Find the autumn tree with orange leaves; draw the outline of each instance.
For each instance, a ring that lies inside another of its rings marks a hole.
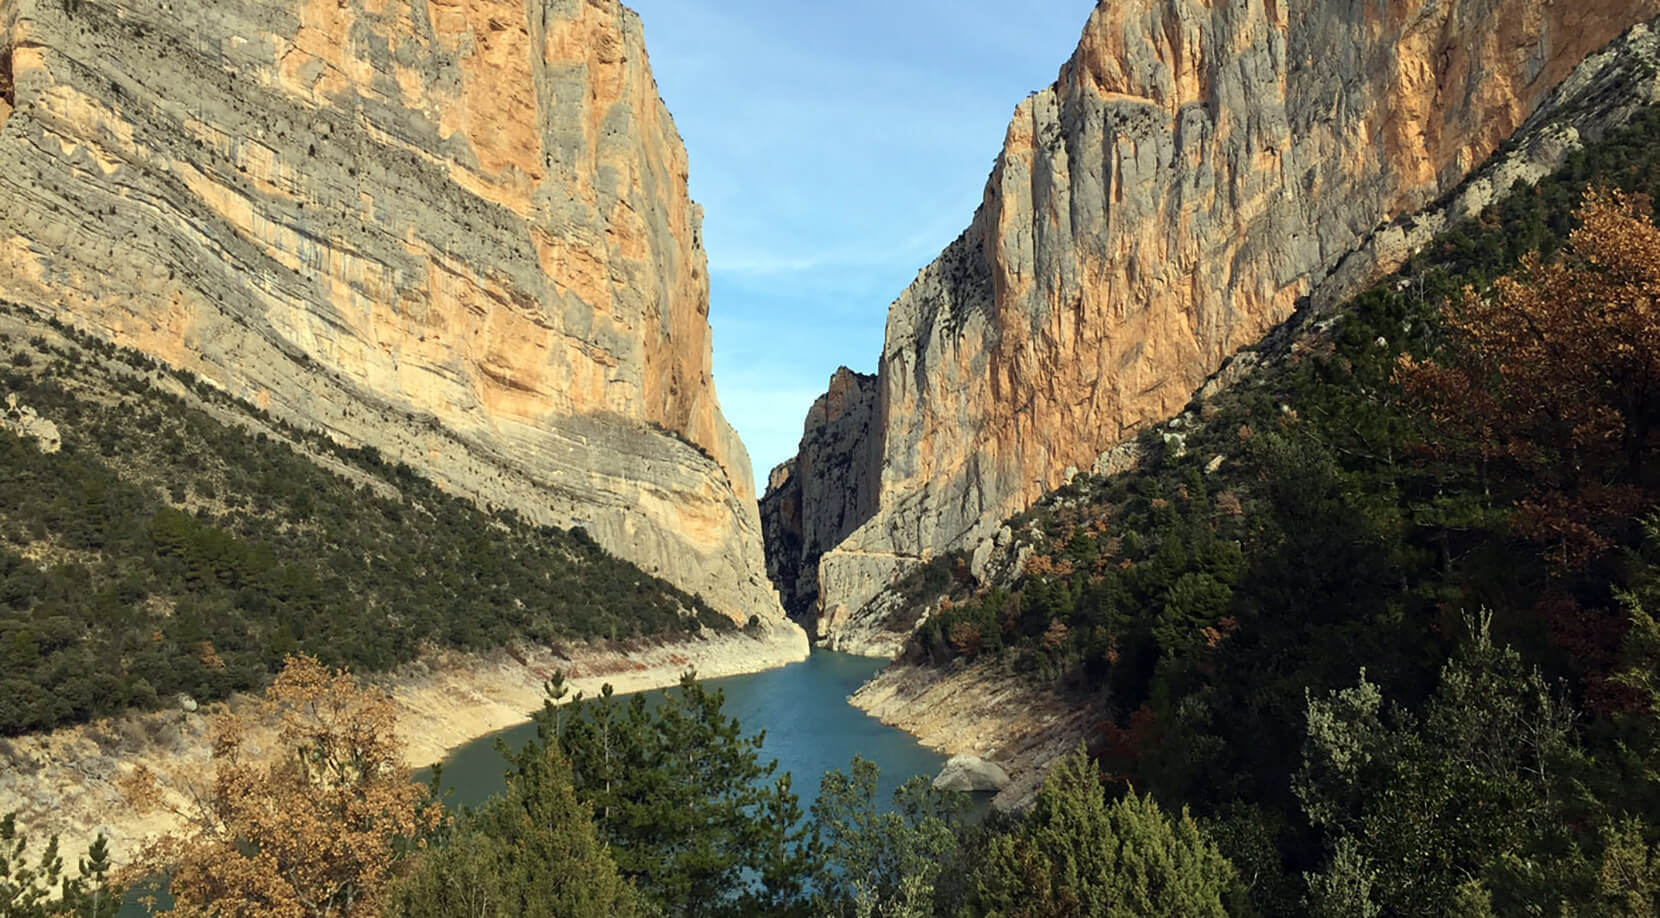
[[[393,704],[384,692],[358,685],[348,673],[331,671],[311,656],[290,657],[255,712],[225,716],[213,741],[213,777],[188,806],[168,805],[153,777],[142,771],[130,785],[130,795],[141,808],[170,808],[186,827],[148,846],[129,873],[135,878],[166,872],[178,915],[224,918],[297,918],[378,914],[405,851],[440,820],[439,809],[402,763]],[[267,754],[259,755],[252,732],[274,725],[275,740],[261,742]]]
[[[1579,570],[1610,551],[1638,516],[1660,504],[1660,230],[1648,219],[1650,201],[1615,191],[1592,190],[1575,215],[1581,226],[1570,235],[1567,256],[1550,264],[1533,255],[1484,294],[1469,289],[1447,312],[1448,344],[1433,362],[1403,357],[1397,377],[1410,400],[1429,411],[1433,424],[1431,448],[1449,458],[1472,460],[1499,473],[1516,472],[1525,488],[1512,519],[1518,533],[1546,547],[1546,559],[1559,571]]]

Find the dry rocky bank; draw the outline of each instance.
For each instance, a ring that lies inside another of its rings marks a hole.
[[[1031,681],[992,661],[939,669],[895,662],[858,690],[848,701],[887,725],[909,732],[924,745],[950,756],[973,755],[996,764],[1007,772],[1012,781],[993,798],[993,805],[1003,810],[1020,809],[1031,803],[1051,765],[1093,732],[1104,716],[1094,708],[1033,685]]]
[[[763,627],[756,635],[740,632],[711,633],[681,640],[566,649],[516,648],[485,654],[442,652],[370,681],[387,689],[398,708],[398,729],[410,767],[425,767],[472,740],[526,721],[542,705],[544,680],[556,670],[566,674],[570,688],[594,696],[605,683],[624,694],[674,685],[688,669],[707,679],[757,672],[804,660],[810,650],[804,632],[785,623]],[[252,698],[240,695],[225,703],[196,707],[193,701],[167,711],[130,715],[33,736],[0,740],[0,812],[18,810],[20,828],[31,837],[36,852],[50,834],[59,834],[66,863],[73,864],[100,832],[108,835],[116,862],[128,859],[144,839],[178,827],[178,821],[165,813],[137,814],[123,800],[118,784],[141,765],[156,773],[174,806],[184,806],[192,787],[202,787],[210,772],[210,738],[222,713],[249,709]],[[257,748],[263,731],[253,731]]]

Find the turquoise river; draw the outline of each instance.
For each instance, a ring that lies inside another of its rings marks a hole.
[[[817,794],[820,777],[830,769],[846,770],[855,754],[875,762],[882,770],[877,800],[886,804],[897,787],[916,774],[936,775],[945,757],[918,744],[910,735],[882,724],[847,703],[847,697],[882,668],[887,661],[817,650],[804,662],[759,673],[707,681],[706,685],[723,691],[727,715],[737,718],[747,735],[764,730],[763,760],[776,759],[779,773],[790,772],[804,811],[810,808]],[[535,735],[534,723],[526,723],[481,737],[458,748],[445,761],[443,774],[451,806],[475,806],[503,788],[505,765],[496,747],[498,739],[516,750]],[[121,918],[135,918],[146,913],[133,892],[120,913]],[[426,781],[425,769],[417,776]]]
[[[829,769],[847,769],[855,753],[876,763],[882,771],[878,799],[886,802],[895,788],[914,775],[937,773],[945,758],[919,745],[910,735],[882,724],[846,702],[847,697],[882,668],[887,661],[817,650],[805,662],[759,673],[709,680],[706,685],[724,692],[726,714],[737,719],[747,734],[765,730],[762,760],[777,759],[779,773],[789,771],[805,810],[816,796],[820,777]],[[452,805],[475,805],[503,788],[504,763],[495,746],[498,738],[516,750],[536,734],[534,724],[528,723],[479,738],[455,750],[446,761],[443,774]]]

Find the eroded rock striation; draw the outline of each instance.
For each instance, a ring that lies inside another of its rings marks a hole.
[[[640,20],[614,0],[4,0],[0,19],[0,296],[184,368],[276,415],[409,464],[453,490],[547,523],[584,526],[601,544],[741,619],[780,611],[766,575],[748,457],[719,409],[711,376],[708,286],[698,207],[687,197],[687,156],[648,67]]]
[[[1660,11],[1660,0],[1411,0],[1386,4],[1323,0],[1104,0],[1093,10],[1077,50],[1052,86],[1018,105],[974,221],[892,304],[879,366],[877,420],[864,444],[843,444],[844,455],[869,457],[869,469],[826,473],[877,482],[870,517],[820,557],[814,576],[820,618],[848,621],[900,573],[949,549],[967,548],[1141,427],[1178,413],[1206,377],[1305,303],[1332,303],[1398,266],[1450,211],[1445,200],[1544,106],[1564,121],[1558,131],[1540,125],[1522,163],[1488,180],[1487,201],[1515,179],[1548,170],[1575,144],[1581,125],[1619,109],[1632,74],[1583,78],[1570,99],[1555,91],[1588,56]],[[798,510],[803,531],[841,511],[804,500]]]

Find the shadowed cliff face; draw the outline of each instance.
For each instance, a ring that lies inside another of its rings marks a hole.
[[[1056,83],[1018,105],[973,224],[892,304],[880,364],[878,418],[867,445],[843,453],[872,456],[877,510],[818,562],[819,612],[829,619],[857,609],[911,564],[972,542],[1144,425],[1174,415],[1228,356],[1284,319],[1305,299],[1331,300],[1334,270],[1349,288],[1394,268],[1409,250],[1370,251],[1361,270],[1343,262],[1393,220],[1414,214],[1453,189],[1515,132],[1581,60],[1639,21],[1660,13],[1660,0],[1413,0],[1366,4],[1343,0],[1111,0],[1098,5]],[[807,503],[800,516],[835,515]]]
[[[841,368],[832,376],[827,393],[819,398],[809,411],[797,457],[775,468],[770,475],[766,496],[760,505],[769,575],[778,589],[784,608],[791,617],[810,625],[816,616],[818,559],[871,517],[875,510],[875,441],[872,436],[878,401],[877,377]]]
[[[185,5],[157,0],[0,0],[0,62],[9,48],[16,100],[0,141],[0,295],[193,371],[274,413],[407,462],[454,490],[548,523],[584,525],[603,545],[739,617],[779,612],[765,575],[748,457],[719,410],[711,377],[707,279],[698,208],[687,197],[687,156],[650,75],[638,17],[612,0],[222,0]]]

